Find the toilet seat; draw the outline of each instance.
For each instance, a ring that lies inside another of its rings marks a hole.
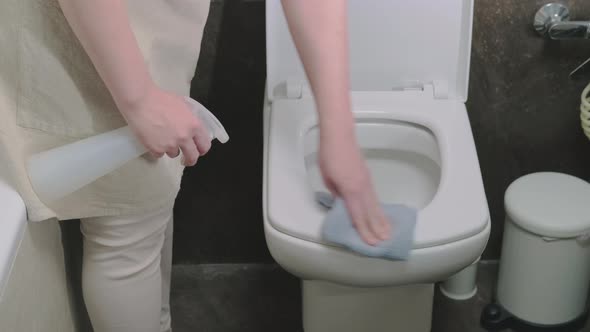
[[[356,287],[376,287],[431,283],[444,280],[478,260],[481,253],[485,248],[491,227],[489,221],[483,231],[471,237],[457,241],[433,247],[412,250],[409,261],[391,261],[377,258],[367,257],[339,248],[307,241],[286,234],[279,231],[267,222],[268,216],[266,208],[264,226],[267,245],[274,259],[287,271],[303,280],[319,280]]]
[[[429,90],[417,93],[399,92],[352,92],[353,110],[357,119],[372,119],[402,121],[423,126],[431,130],[438,142],[441,159],[441,176],[438,190],[430,203],[419,211],[415,235],[414,249],[438,246],[469,238],[483,232],[489,225],[489,214],[470,126],[464,103],[454,100],[435,100]],[[276,99],[271,106],[268,137],[266,193],[273,192],[281,195],[267,196],[265,208],[269,226],[284,234],[306,241],[324,245],[330,245],[321,238],[321,225],[326,212],[316,203],[307,183],[303,154],[303,136],[317,121],[312,97],[298,99]]]
[[[352,110],[363,125],[359,141],[366,139],[372,142],[375,137],[388,137],[387,130],[398,133],[398,138],[391,136],[389,149],[396,154],[402,141],[413,145],[406,148],[430,158],[436,139],[438,147],[432,170],[438,161],[441,165],[438,191],[434,193],[435,180],[409,176],[407,183],[418,183],[423,179],[428,186],[416,187],[416,192],[435,195],[411,197],[420,207],[413,248],[407,261],[393,261],[363,256],[325,242],[320,236],[321,225],[326,211],[315,202],[311,184],[317,185],[317,179],[309,180],[304,153],[310,153],[309,147],[315,138],[317,118],[308,80],[292,39],[279,1],[266,1],[267,86],[265,90],[264,130],[263,221],[268,248],[275,261],[292,274],[302,279],[361,287],[393,286],[436,282],[446,278],[475,262],[484,250],[490,233],[489,213],[470,125],[464,104],[467,100],[473,11],[473,0],[434,1],[430,0],[397,0],[377,1],[369,7],[364,0],[348,0],[348,25],[350,49],[350,87],[352,91]],[[397,168],[380,167],[380,174],[388,174],[384,171]],[[407,164],[408,169],[415,169],[419,162]],[[392,191],[388,199],[401,197]],[[432,160],[422,160],[426,166]],[[434,35],[431,27],[437,27]]]

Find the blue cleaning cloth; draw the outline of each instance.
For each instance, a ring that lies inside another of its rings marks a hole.
[[[417,213],[416,209],[404,205],[394,204],[382,204],[386,217],[390,220],[392,233],[389,239],[378,243],[374,247],[363,241],[353,225],[343,201],[339,199],[334,200],[332,196],[328,193],[322,192],[317,192],[315,196],[317,201],[324,206],[330,209],[322,226],[322,235],[325,240],[342,246],[359,254],[372,257],[384,258],[391,260],[407,260],[413,244]]]

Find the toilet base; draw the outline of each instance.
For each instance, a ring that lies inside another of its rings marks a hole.
[[[519,319],[511,314],[500,305],[495,303],[491,303],[486,306],[482,312],[480,323],[482,327],[488,331],[502,331],[508,329],[517,332],[570,332],[581,331],[584,327],[589,314],[588,310],[573,320],[555,325],[541,325]]]
[[[328,331],[349,332],[369,331],[374,332],[408,331],[417,332],[429,332],[431,328],[431,323],[434,288],[434,284],[426,284],[391,287],[361,288],[351,287],[320,281],[302,281],[303,318],[304,332],[324,332]]]

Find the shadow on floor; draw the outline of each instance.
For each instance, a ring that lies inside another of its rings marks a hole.
[[[173,270],[172,311],[175,332],[255,332],[275,331],[288,332],[302,332],[300,287],[299,280],[275,265],[212,264],[214,265],[176,265]],[[482,264],[478,278],[478,294],[470,300],[462,301],[452,301],[443,296],[437,288],[435,298],[432,332],[486,332],[478,326],[481,310],[490,300],[497,273],[497,264]]]

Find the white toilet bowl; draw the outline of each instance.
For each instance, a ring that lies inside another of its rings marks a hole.
[[[380,198],[386,202],[401,202],[420,208],[413,249],[408,261],[397,262],[360,256],[322,241],[319,231],[326,211],[314,201],[313,193],[320,185],[313,158],[317,142],[316,120],[311,99],[276,102],[265,108],[264,229],[271,254],[282,267],[303,280],[304,325],[314,326],[305,331],[358,331],[353,323],[363,321],[367,316],[376,326],[370,331],[380,331],[379,327],[390,329],[394,326],[411,331],[429,331],[434,282],[444,280],[477,260],[485,248],[490,230],[488,211],[472,137],[464,106],[460,103],[403,98],[394,94],[354,93],[353,100],[360,144],[364,151]],[[388,314],[376,316],[375,307],[385,308]],[[342,320],[343,309],[347,314],[348,320]],[[353,330],[344,330],[343,322]]]
[[[314,201],[313,192],[324,189],[317,166],[318,127],[313,98],[309,93],[293,47],[285,42],[287,32],[279,1],[267,1],[267,56],[269,65],[264,114],[264,229],[271,254],[283,268],[302,279],[303,303],[303,324],[306,332],[400,331],[425,332],[430,330],[434,283],[444,280],[478,260],[486,245],[490,230],[489,214],[476,152],[465,106],[470,38],[472,0],[454,0],[442,4],[435,0],[380,0],[375,2],[377,8],[363,5],[362,0],[349,0],[351,19],[351,53],[364,38],[357,23],[371,21],[377,31],[393,36],[408,18],[427,12],[431,20],[445,22],[450,14],[461,23],[446,30],[451,44],[459,49],[445,50],[419,71],[406,63],[387,62],[382,64],[382,76],[366,67],[374,65],[375,61],[352,59],[353,83],[363,91],[352,91],[352,105],[356,120],[357,136],[372,175],[380,199],[387,203],[403,203],[419,209],[413,248],[408,261],[392,261],[361,256],[323,241],[320,230],[327,211]],[[384,91],[378,87],[390,77],[395,87],[398,75],[424,82],[398,91]],[[431,32],[417,31],[417,43],[408,42],[405,59],[421,58],[410,54],[420,51]],[[391,9],[392,17],[401,9],[408,15],[395,23],[385,16],[375,19],[376,11]],[[373,48],[384,46],[377,42]],[[446,76],[446,80],[434,80]],[[459,60],[467,62],[464,67]]]

